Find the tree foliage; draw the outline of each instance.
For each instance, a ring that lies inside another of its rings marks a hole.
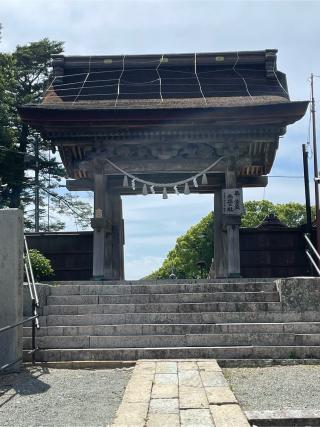
[[[54,271],[51,265],[51,261],[42,254],[38,250],[34,249],[30,249],[29,252],[30,260],[35,280],[39,281],[40,280],[49,279],[53,277],[54,275]]]
[[[77,197],[69,195],[64,197],[58,189],[65,177],[65,171],[58,156],[50,154],[50,142],[42,138],[39,133],[21,121],[18,112],[18,107],[28,103],[37,103],[41,101],[41,97],[51,78],[52,71],[51,62],[52,55],[61,53],[63,49],[63,42],[50,40],[46,38],[23,46],[17,46],[16,50],[10,54],[0,53],[0,176],[2,184],[7,185],[0,193],[0,207],[23,208],[25,213],[25,226],[28,231],[34,229],[34,209],[36,185],[35,176],[37,171],[39,175],[40,230],[58,230],[64,227],[64,223],[61,219],[61,214],[75,216],[81,227],[86,227],[89,222],[91,207]],[[50,205],[50,220],[48,225],[48,205]]]
[[[245,203],[245,214],[242,219],[241,227],[256,227],[263,221],[265,217],[271,213],[275,213],[280,221],[290,227],[296,227],[306,223],[306,215],[305,206],[301,204],[295,202],[291,202],[284,204],[273,204],[272,202],[265,200],[261,201],[249,201]],[[315,210],[316,209],[312,208],[314,216],[315,214]]]
[[[212,258],[213,246],[213,214],[211,212],[197,224],[193,226],[182,236],[178,238],[174,249],[169,252],[160,269],[153,273],[147,277],[152,279],[159,278],[168,278],[171,274],[175,274],[177,278],[188,278],[197,277],[199,274],[199,270],[197,267],[197,261],[205,261],[206,265],[210,266]]]
[[[177,278],[198,278],[202,275],[197,264],[200,261],[205,261],[205,267],[204,276],[207,276],[214,254],[213,238],[214,222],[214,214],[210,213],[197,224],[191,227],[185,234],[178,238],[175,247],[168,254],[161,267],[156,271],[150,274],[147,278],[154,279],[169,278],[170,274],[175,274]],[[265,217],[271,213],[275,213],[281,222],[290,227],[298,227],[306,222],[305,206],[301,204],[293,202],[282,204],[276,204],[266,201],[249,201],[245,203],[245,213],[242,218],[242,227],[256,227],[263,221]]]

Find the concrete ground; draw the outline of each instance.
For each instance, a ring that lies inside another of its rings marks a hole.
[[[287,409],[300,410],[310,409],[315,410],[320,410],[320,365],[297,365],[295,366],[279,366],[259,368],[240,368],[224,369],[223,372],[240,404],[244,410],[264,411],[267,410],[285,410]]]
[[[20,374],[8,374],[0,376],[0,427],[23,427],[104,427],[111,423],[122,399],[124,391],[132,373],[133,368],[113,369],[57,369],[37,367],[24,369]]]

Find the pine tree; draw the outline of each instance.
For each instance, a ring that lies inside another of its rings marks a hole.
[[[65,177],[65,171],[58,156],[50,153],[50,142],[42,138],[38,132],[21,121],[18,112],[18,106],[30,103],[38,103],[52,76],[51,60],[52,55],[61,53],[63,49],[63,42],[57,41],[52,41],[45,39],[22,46],[18,46],[12,54],[0,54],[0,96],[1,100],[0,115],[0,176],[3,187],[0,196],[0,207],[23,208],[25,213],[25,226],[27,230],[39,229],[55,231],[64,228],[64,223],[61,219],[61,215],[70,215],[74,217],[81,228],[88,226],[91,210],[90,206],[71,194],[65,194],[58,190]],[[35,206],[39,206],[39,222],[35,213]],[[49,204],[51,212],[48,216]]]

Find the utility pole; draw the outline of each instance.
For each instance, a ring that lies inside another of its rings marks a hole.
[[[39,212],[39,201],[40,203],[39,196],[39,142],[38,135],[36,135],[35,138],[34,153],[35,151],[35,202],[34,200],[35,208],[35,232],[39,232],[40,215]]]
[[[317,151],[316,128],[315,106],[314,93],[314,77],[311,73],[311,106],[312,128],[313,151],[314,165],[314,174],[315,196],[316,220],[316,226],[317,246],[317,250],[320,254],[320,222],[319,201],[319,197],[318,178],[319,174],[318,165]]]
[[[303,159],[304,175],[305,192],[306,212],[307,228],[307,232],[311,237],[312,225],[311,209],[310,198],[309,177],[308,156],[307,147],[306,149],[306,144],[302,144]]]

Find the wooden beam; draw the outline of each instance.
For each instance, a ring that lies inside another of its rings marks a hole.
[[[93,191],[94,189],[94,181],[91,179],[86,179],[82,178],[84,179],[67,179],[66,182],[66,188],[70,191]]]
[[[191,193],[204,194],[212,193],[218,190],[224,183],[224,176],[221,174],[207,174],[208,181],[208,185],[200,185],[196,189],[191,183],[190,188]],[[142,189],[142,185],[137,184],[137,190],[133,191],[130,187],[122,187],[123,177],[121,176],[108,176],[108,191],[109,191],[123,195],[134,195],[141,194]],[[237,187],[266,187],[268,183],[268,176],[246,176],[244,177],[238,177],[237,182]],[[68,179],[66,182],[66,186],[69,191],[93,191],[94,184],[92,179],[82,178],[84,179],[73,179],[75,180]],[[160,174],[164,176],[160,178],[170,181],[176,181],[187,178],[190,175],[182,174]],[[145,175],[137,174],[138,177],[155,182],[159,181],[159,175]],[[162,193],[162,189],[155,187],[155,193]],[[174,193],[173,189],[167,188],[168,193]]]

